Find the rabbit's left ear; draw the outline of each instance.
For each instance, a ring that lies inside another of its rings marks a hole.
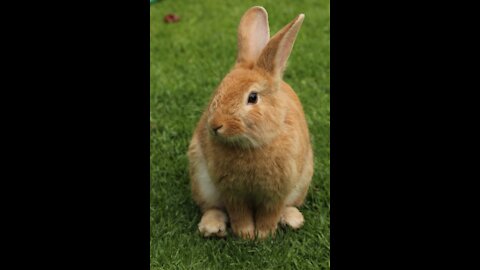
[[[296,37],[305,17],[304,14],[300,14],[291,22],[283,28],[276,34],[272,37],[266,46],[263,50],[257,61],[257,66],[265,70],[272,75],[275,79],[281,79],[286,66],[287,61],[293,47]]]
[[[268,15],[265,9],[259,6],[255,6],[246,11],[246,12],[242,17],[238,30],[238,50],[237,63],[249,65],[253,66],[267,43],[270,37],[268,21]]]

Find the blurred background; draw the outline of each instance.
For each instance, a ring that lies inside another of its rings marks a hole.
[[[151,269],[272,269],[278,267],[290,269],[330,269],[330,0],[262,1],[223,1],[217,0],[193,1],[158,0],[150,5],[150,119],[151,125],[150,148],[150,253]],[[197,232],[197,225],[200,219],[200,211],[191,199],[188,172],[187,148],[197,122],[213,91],[234,64],[237,52],[237,26],[245,10],[256,5],[263,6],[268,11],[271,36],[301,13],[305,13],[305,19],[294,46],[284,78],[296,92],[302,102],[309,127],[315,155],[315,171],[310,189],[304,206],[300,209],[305,216],[305,226],[296,233],[289,229],[280,229],[275,239],[257,243],[241,240],[231,236],[226,239],[203,239]]]

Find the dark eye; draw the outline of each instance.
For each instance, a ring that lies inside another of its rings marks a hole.
[[[257,93],[255,92],[253,92],[249,94],[248,99],[248,104],[253,104],[257,103]]]

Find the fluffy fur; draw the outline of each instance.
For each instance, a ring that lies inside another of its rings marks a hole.
[[[238,52],[236,64],[223,80],[214,93],[196,128],[188,150],[190,175],[193,198],[202,210],[203,216],[199,224],[199,230],[203,236],[215,236],[222,237],[226,235],[226,223],[230,222],[233,233],[244,238],[264,238],[275,233],[278,223],[285,224],[297,229],[303,225],[303,217],[297,208],[303,203],[313,174],[313,158],[308,129],[301,103],[292,88],[281,79],[296,37],[304,18],[302,13],[270,39],[267,13],[263,7],[252,7],[242,17],[238,31]],[[248,97],[251,92],[256,92],[258,97],[257,104],[247,104]]]

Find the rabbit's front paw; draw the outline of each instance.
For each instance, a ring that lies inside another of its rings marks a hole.
[[[225,237],[227,233],[226,226],[228,219],[226,214],[222,211],[215,209],[210,209],[205,212],[198,226],[200,232],[202,236],[207,237],[213,236],[220,237]]]
[[[280,221],[281,224],[290,226],[293,229],[297,229],[303,226],[304,222],[304,218],[301,212],[295,207],[287,207],[283,210],[282,215]]]

